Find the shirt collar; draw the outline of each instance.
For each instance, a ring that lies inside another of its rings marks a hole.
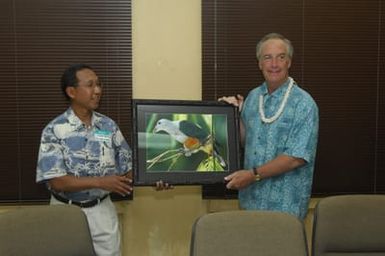
[[[268,97],[282,97],[284,93],[285,93],[290,81],[290,79],[287,79],[284,83],[277,88],[273,93],[269,95],[268,92],[266,80],[262,85],[261,92],[264,96],[268,95]]]
[[[65,115],[71,125],[77,128],[79,128],[83,127],[84,124],[74,112],[72,108],[70,107],[66,110]],[[92,113],[91,122],[91,126],[94,127],[94,126],[100,129],[101,123],[101,117],[95,112]]]

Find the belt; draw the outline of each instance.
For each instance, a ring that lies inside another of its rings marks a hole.
[[[63,197],[58,194],[54,193],[52,193],[53,197],[59,201],[67,204],[71,204],[76,205],[82,208],[87,208],[92,207],[98,204],[104,200],[106,197],[107,199],[108,194],[104,195],[103,197],[88,201],[82,202],[74,201]]]

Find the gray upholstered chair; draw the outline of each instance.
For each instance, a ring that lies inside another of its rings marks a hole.
[[[193,227],[190,249],[190,256],[212,256],[216,255],[227,256],[247,256],[251,255],[266,256],[301,256],[308,255],[306,239],[303,223],[293,216],[285,213],[266,211],[229,211],[208,214],[198,218]]]
[[[57,205],[53,206],[27,206],[6,212],[0,213],[0,255],[13,256],[37,255],[42,256],[48,255],[53,256],[86,256],[95,255],[88,224],[86,217],[79,207],[66,205]]]
[[[320,200],[316,207],[314,215],[312,243],[312,256],[385,256],[385,195],[345,195],[343,196],[332,196]]]

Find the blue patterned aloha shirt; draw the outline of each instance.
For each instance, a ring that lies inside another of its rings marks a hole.
[[[65,112],[56,118],[45,127],[42,134],[37,166],[36,182],[45,182],[53,178],[67,175],[71,175],[79,177],[92,177],[112,175],[121,175],[127,173],[132,167],[132,157],[131,150],[124,138],[116,123],[111,119],[106,116],[96,112],[93,112],[91,127],[87,129],[80,119],[76,116],[71,107]],[[75,201],[81,201],[98,199],[109,192],[99,189],[90,189],[77,192],[59,192],[62,196]]]
[[[318,134],[318,108],[315,102],[309,94],[294,84],[283,112],[275,122],[268,124],[261,121],[258,109],[260,95],[264,95],[264,111],[266,117],[271,117],[277,112],[288,86],[288,81],[269,95],[266,83],[252,90],[246,98],[241,116],[246,129],[245,140],[245,149],[244,168],[249,169],[260,166],[282,154],[304,159],[306,164],[293,170],[274,177],[264,179],[254,183],[239,191],[239,200],[241,208],[251,210],[257,209],[287,212],[296,216],[301,219],[306,217],[311,191]]]

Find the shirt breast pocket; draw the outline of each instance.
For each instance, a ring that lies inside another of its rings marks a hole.
[[[100,163],[102,168],[109,166],[113,166],[115,162],[114,151],[111,147],[109,147],[105,144],[103,143],[101,146]]]
[[[281,121],[280,119],[276,126],[274,138],[275,137],[277,138],[277,142],[279,146],[280,147],[284,147],[289,136],[290,132],[291,128],[292,130],[292,125],[289,118],[283,118]]]

